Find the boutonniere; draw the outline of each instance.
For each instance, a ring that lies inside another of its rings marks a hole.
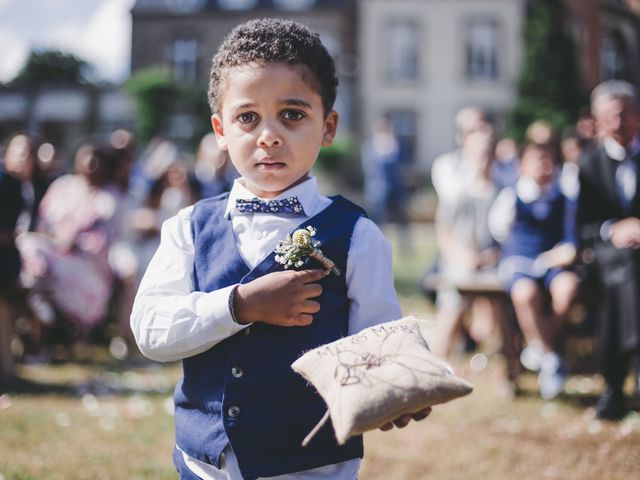
[[[292,235],[288,235],[286,239],[280,240],[274,251],[276,253],[275,260],[286,268],[292,267],[300,267],[304,265],[306,258],[310,257],[322,264],[327,274],[332,273],[340,276],[340,272],[333,261],[326,257],[318,247],[322,244],[313,238],[317,232],[311,225],[304,229],[298,229]]]

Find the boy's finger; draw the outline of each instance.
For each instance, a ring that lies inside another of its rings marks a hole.
[[[310,325],[313,321],[313,316],[309,314],[301,313],[303,314],[298,315],[297,319],[296,326],[303,326]]]
[[[423,419],[427,417],[431,412],[431,407],[426,408],[426,409],[416,412],[411,415],[414,420],[418,421]]]
[[[322,293],[322,287],[318,284],[312,283],[314,284],[306,284],[303,286],[303,290],[304,298],[312,298],[320,296]]]
[[[315,301],[312,301],[308,300],[303,303],[302,307],[302,311],[305,313],[312,313],[310,314],[316,313],[320,311],[320,303]]]
[[[396,427],[401,428],[405,428],[403,427],[407,426],[411,419],[411,415],[407,414],[405,414],[393,421],[393,423]]]
[[[393,428],[393,424],[389,422],[379,427],[381,431],[388,431],[392,429]]]
[[[304,283],[311,283],[321,279],[325,276],[325,271],[321,269],[312,269],[308,270],[303,270],[298,272],[298,278]]]

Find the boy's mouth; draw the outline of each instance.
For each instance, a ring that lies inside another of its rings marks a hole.
[[[270,157],[265,157],[258,161],[256,165],[259,167],[266,169],[278,169],[286,166],[286,163],[278,161],[274,158]]]

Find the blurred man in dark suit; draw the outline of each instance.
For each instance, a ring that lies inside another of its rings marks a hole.
[[[626,413],[623,385],[631,362],[635,363],[636,395],[638,394],[638,357],[640,350],[640,188],[639,184],[640,138],[638,131],[640,116],[637,93],[631,84],[621,81],[606,81],[595,88],[591,96],[592,110],[596,121],[599,141],[596,147],[586,152],[581,158],[580,171],[580,191],[578,220],[585,245],[593,249],[603,300],[601,328],[599,334],[601,361],[601,371],[607,386],[597,405],[596,411],[599,418],[619,419]]]

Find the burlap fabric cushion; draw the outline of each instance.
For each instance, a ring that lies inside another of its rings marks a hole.
[[[443,403],[468,394],[472,391],[472,386],[464,380],[455,376],[449,367],[429,351],[428,346],[421,333],[417,319],[410,316],[363,330],[359,333],[316,348],[307,352],[292,364],[293,370],[300,374],[312,384],[326,402],[338,443],[343,444],[352,436],[380,427],[406,413],[413,413],[430,406]]]

